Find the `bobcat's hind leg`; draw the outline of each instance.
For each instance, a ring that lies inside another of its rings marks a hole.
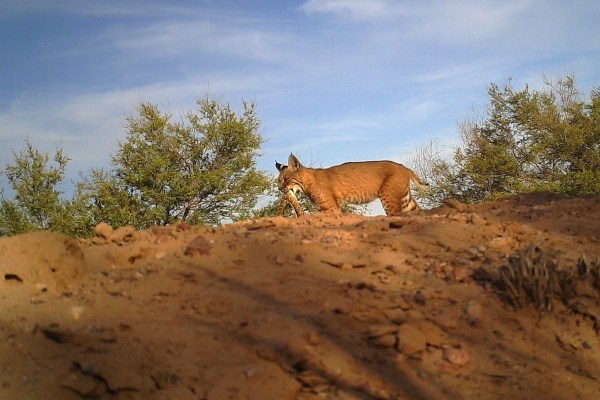
[[[402,206],[401,197],[401,193],[397,189],[402,186],[394,179],[387,179],[382,186],[379,191],[378,196],[387,215],[390,216],[395,216],[400,215],[403,210]]]
[[[412,197],[410,190],[409,182],[400,182],[397,180],[392,180],[385,183],[380,190],[379,197],[388,216],[396,216],[400,215],[404,212],[417,210],[421,209]]]
[[[402,198],[402,210],[403,212],[410,211],[421,210],[420,206],[418,205],[412,196],[409,188],[406,193]]]
[[[397,202],[391,202],[387,201],[382,198],[383,199],[380,199],[385,212],[387,216],[398,216],[402,214],[402,209]]]

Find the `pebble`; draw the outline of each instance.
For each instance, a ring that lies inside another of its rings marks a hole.
[[[478,247],[474,246],[471,246],[466,249],[466,251],[467,253],[474,257],[480,256],[479,255],[480,252]]]
[[[329,381],[327,379],[313,371],[308,370],[303,372],[297,376],[297,379],[304,385],[312,388],[317,387],[324,385],[329,385]]]
[[[416,355],[416,354],[425,350],[427,346],[426,335],[419,329],[414,326],[410,323],[405,323],[398,328],[397,339],[397,344],[396,346],[397,350],[409,356]]]
[[[112,235],[114,231],[112,227],[108,224],[103,222],[98,224],[97,224],[94,229],[94,234],[98,237],[108,240]]]
[[[462,281],[469,276],[469,271],[467,268],[461,267],[454,267],[452,270],[452,276],[454,280],[455,281],[460,282]]]
[[[461,367],[469,363],[470,359],[470,353],[466,349],[458,348],[448,348],[444,350],[443,355],[443,359],[444,359],[454,365]]]
[[[368,334],[369,338],[376,338],[385,335],[395,333],[398,331],[398,326],[393,324],[385,324],[381,325],[374,325],[368,328]]]
[[[119,242],[126,241],[133,236],[133,235],[136,231],[134,227],[129,225],[121,227],[114,231],[110,238],[113,242]]]
[[[514,238],[503,236],[494,238],[487,243],[489,248],[508,254],[511,250],[514,243]]]
[[[203,236],[199,235],[190,242],[184,252],[184,255],[188,256],[199,255],[209,255],[211,250],[211,246],[209,241]]]
[[[447,312],[443,312],[433,317],[434,320],[437,325],[443,328],[449,329],[453,329],[457,327],[458,325],[458,318],[454,314]]]
[[[375,338],[374,342],[377,344],[382,347],[390,348],[395,346],[397,342],[397,335],[395,334],[386,334]]]
[[[452,213],[448,215],[448,218],[449,220],[463,223],[467,223],[469,221],[466,215],[465,214],[457,213]]]
[[[306,339],[306,340],[309,344],[314,345],[318,345],[320,341],[320,338],[318,333],[314,331],[311,331],[307,334]]]
[[[421,331],[427,344],[440,347],[448,343],[449,341],[448,335],[438,326],[434,323],[423,319],[412,322],[415,328]]]
[[[179,221],[175,224],[176,230],[176,231],[181,232],[186,232],[190,230],[191,230],[192,226],[188,223],[184,221]]]
[[[444,204],[451,208],[458,210],[460,212],[464,212],[468,210],[468,205],[461,202],[455,199],[450,199]]]
[[[385,310],[384,313],[387,319],[391,321],[392,322],[399,324],[406,322],[407,318],[407,312],[404,310],[400,308],[395,308],[393,309]]]
[[[483,315],[483,309],[482,305],[478,302],[470,299],[465,307],[465,313],[469,322],[473,324],[477,324],[481,322]]]
[[[472,213],[469,217],[467,221],[475,225],[479,226],[486,225],[487,222],[486,219],[479,214],[477,213]]]
[[[84,310],[84,307],[80,306],[72,306],[70,309],[70,313],[73,318],[73,319],[78,320],[82,314]]]

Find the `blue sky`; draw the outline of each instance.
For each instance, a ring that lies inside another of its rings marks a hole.
[[[600,1],[594,0],[453,0],[328,0],[272,1],[160,0],[1,0],[0,13],[0,169],[13,160],[12,151],[22,149],[25,138],[42,151],[52,152],[59,146],[72,158],[68,170],[69,180],[92,167],[109,167],[110,157],[125,136],[124,122],[140,101],[149,101],[177,116],[195,107],[195,100],[208,94],[241,110],[241,99],[256,101],[262,136],[266,139],[258,167],[274,173],[274,159],[285,162],[291,150],[307,164],[326,166],[352,160],[391,159],[401,162],[432,137],[447,145],[457,142],[457,124],[487,105],[486,88],[492,82],[502,84],[511,76],[515,87],[541,87],[544,75],[551,78],[573,73],[585,96],[600,83]]]

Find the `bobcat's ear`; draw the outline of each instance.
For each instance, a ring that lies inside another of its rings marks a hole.
[[[275,165],[277,170],[281,172],[282,171],[288,168],[286,167],[288,166],[280,164],[276,161],[275,160]]]
[[[289,157],[288,158],[288,164],[290,168],[294,171],[298,171],[302,166],[298,159],[291,153]]]

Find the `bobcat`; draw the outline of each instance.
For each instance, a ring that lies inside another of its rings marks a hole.
[[[279,188],[285,193],[291,191],[295,194],[301,192],[307,195],[321,211],[342,212],[340,207],[343,202],[362,204],[367,203],[379,198],[387,215],[397,215],[405,211],[421,210],[418,205],[411,196],[410,187],[411,180],[423,189],[429,186],[422,182],[412,170],[396,162],[385,161],[348,162],[343,164],[322,169],[314,169],[303,166],[294,155],[290,154],[287,166],[276,162],[276,167],[279,172]]]

